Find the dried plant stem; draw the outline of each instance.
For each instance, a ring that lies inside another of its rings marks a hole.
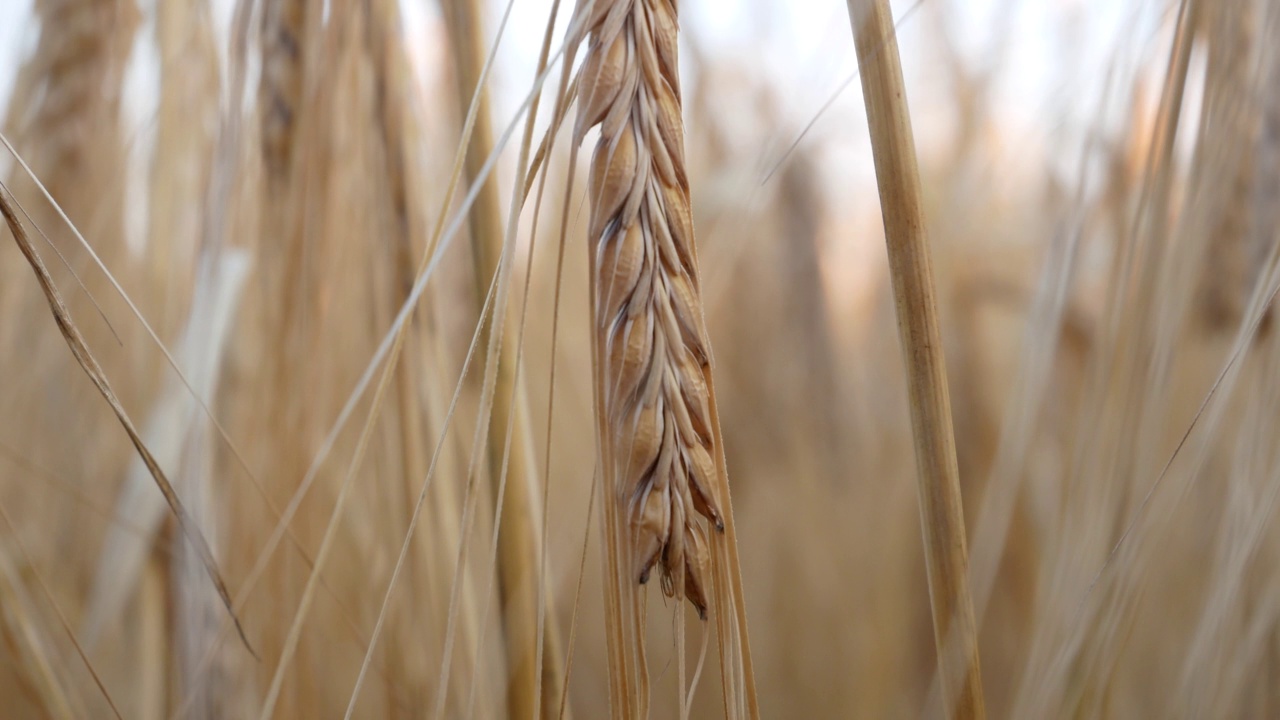
[[[925,232],[921,187],[895,32],[887,0],[847,0],[857,51],[883,215],[894,298],[907,371],[926,562],[942,685],[951,718],[985,718],[975,623],[967,576],[968,561],[949,394],[937,315],[929,249]]]
[[[211,548],[164,473],[143,441],[135,426],[112,389],[101,367],[91,353],[42,260],[31,244],[22,225],[7,198],[4,190],[0,189],[0,211],[18,246],[30,265],[45,296],[56,323],[74,357],[113,411],[157,485],[174,516],[180,531],[191,544],[231,618],[244,645],[253,654],[253,649],[233,608],[233,604]]]
[[[538,477],[530,456],[531,442],[524,391],[517,370],[519,345],[512,333],[518,328],[494,321],[488,329],[505,327],[498,357],[497,385],[494,390],[488,436],[488,460],[494,495],[502,500],[498,550],[497,569],[508,669],[508,709],[511,716],[520,718],[548,716],[555,712],[563,680],[557,629],[553,618],[547,617],[541,659],[537,658],[539,585],[545,583],[538,571],[542,540],[537,525],[541,516],[535,491]],[[454,47],[460,108],[467,108],[477,93],[478,107],[465,162],[467,180],[475,184],[494,147],[487,91],[479,86],[487,55],[482,22],[482,5],[476,0],[441,3]],[[482,306],[489,281],[498,271],[506,236],[496,180],[491,178],[483,184],[468,217],[473,247],[478,304]],[[494,318],[508,310],[505,306],[494,307]],[[487,331],[481,339],[482,347],[491,344]]]

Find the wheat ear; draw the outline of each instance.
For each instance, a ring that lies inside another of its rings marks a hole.
[[[698,514],[722,532],[724,525],[715,491],[716,472],[709,388],[704,374],[710,367],[710,353],[702,316],[684,151],[677,63],[677,16],[670,0],[618,0],[596,2],[589,21],[590,49],[583,69],[578,133],[600,126],[589,183],[592,206],[589,232],[593,248],[595,337],[601,366],[604,419],[612,456],[615,490],[623,508],[632,559],[632,577],[646,583],[655,564],[660,567],[663,591],[670,597],[685,598],[705,617],[709,540]]]

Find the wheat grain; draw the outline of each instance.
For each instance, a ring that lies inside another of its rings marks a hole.
[[[660,566],[664,594],[689,600],[704,618],[707,605],[705,574],[709,556],[708,537],[696,515],[702,515],[722,532],[724,525],[716,493],[711,403],[705,374],[710,367],[710,352],[702,315],[684,150],[677,62],[677,10],[670,0],[620,0],[597,3],[589,22],[590,47],[582,77],[578,134],[598,125],[600,129],[589,182],[592,204],[589,232],[593,247],[595,334],[602,368],[604,414],[631,544],[633,577],[645,584],[655,563]]]

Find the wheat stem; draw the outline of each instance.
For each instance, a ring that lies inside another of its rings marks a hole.
[[[857,50],[882,210],[894,298],[907,373],[927,571],[943,691],[953,718],[985,718],[975,623],[967,576],[968,561],[950,402],[938,321],[918,169],[897,44],[887,0],[846,0]]]

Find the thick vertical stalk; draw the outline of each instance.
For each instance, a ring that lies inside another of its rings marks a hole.
[[[541,534],[535,527],[541,515],[535,490],[537,480],[530,456],[531,443],[523,390],[517,373],[515,327],[505,322],[488,434],[488,458],[495,496],[503,497],[497,566],[508,669],[508,708],[511,717],[523,718],[554,715],[563,679],[556,625],[549,616],[546,622],[541,679],[536,677],[538,587],[544,580],[538,574]],[[479,105],[465,161],[466,178],[473,184],[494,148],[487,93],[479,84],[486,57],[480,2],[476,0],[441,2],[454,52],[460,108],[470,107],[473,93],[479,93]],[[504,240],[503,219],[496,181],[491,178],[483,186],[468,216],[473,247],[478,306],[483,306],[485,292],[501,261]],[[505,493],[498,493],[504,471],[506,475]],[[480,343],[485,347],[491,341],[486,332]],[[496,307],[494,314],[506,312],[506,307]],[[539,696],[542,708],[532,707]]]
[[[928,578],[942,685],[951,718],[984,718],[985,714],[974,617],[967,579],[968,560],[949,395],[938,323],[930,257],[925,229],[919,175],[896,38],[887,0],[847,0],[856,46],[884,222],[893,291],[906,368],[917,465],[919,497]]]

